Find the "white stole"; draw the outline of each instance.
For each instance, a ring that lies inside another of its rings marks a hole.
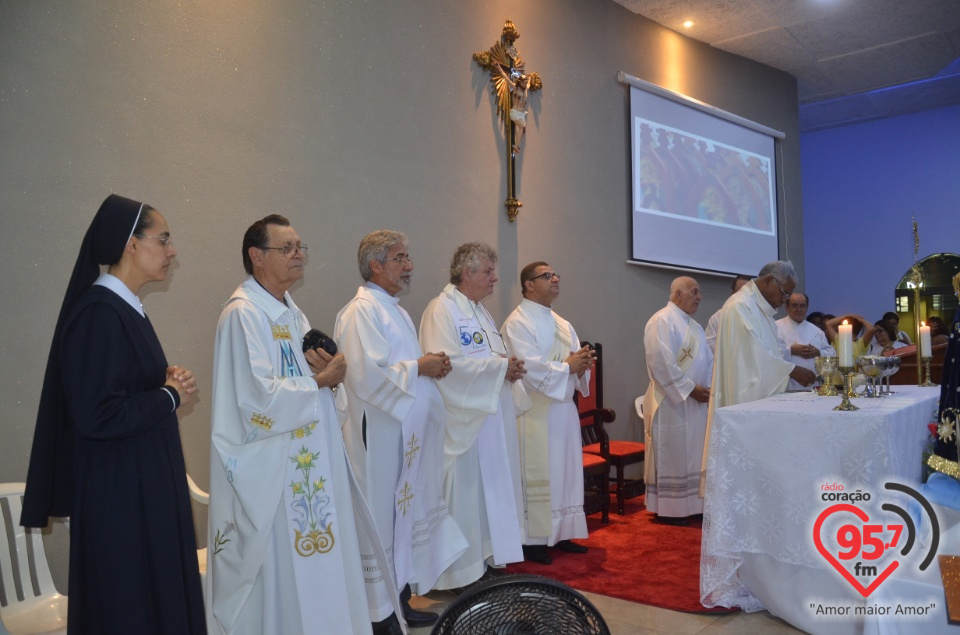
[[[538,392],[534,392],[529,395],[531,406],[528,412],[518,418],[521,455],[526,499],[528,534],[532,536],[550,536],[552,532],[552,515],[549,472],[548,412],[554,400]],[[571,352],[572,337],[568,329],[554,318],[554,336],[553,345],[546,360],[561,361]]]

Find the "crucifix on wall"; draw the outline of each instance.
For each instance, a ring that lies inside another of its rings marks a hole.
[[[504,124],[506,143],[507,165],[507,197],[505,201],[508,216],[511,222],[515,221],[522,203],[516,198],[516,171],[515,160],[520,151],[520,144],[525,134],[528,96],[530,92],[540,90],[542,83],[538,73],[526,74],[525,65],[513,43],[519,38],[519,33],[509,18],[504,25],[500,41],[494,44],[489,50],[474,53],[473,58],[482,68],[490,73],[493,94],[496,98],[498,119]]]

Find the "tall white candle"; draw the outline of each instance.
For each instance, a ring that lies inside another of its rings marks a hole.
[[[924,358],[932,357],[932,352],[931,331],[930,327],[921,322],[920,333],[920,343],[921,357]]]
[[[838,352],[840,367],[849,368],[853,368],[853,350],[852,325],[848,324],[845,319],[839,327]]]

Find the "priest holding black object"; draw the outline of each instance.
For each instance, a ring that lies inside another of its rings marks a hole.
[[[336,402],[345,392],[338,389],[347,369],[343,354],[331,355],[322,348],[303,350],[303,336],[311,330],[309,322],[288,291],[304,274],[306,246],[287,218],[272,214],[252,224],[243,236],[242,259],[248,277],[232,294],[221,312],[214,348],[210,502],[208,528],[207,614],[210,633],[242,635],[317,633],[371,633],[371,613],[364,582],[359,535],[363,535],[373,547],[377,567],[390,570],[375,523],[352,474],[344,446]],[[381,576],[396,615],[377,632],[400,632],[400,602],[392,576]]]

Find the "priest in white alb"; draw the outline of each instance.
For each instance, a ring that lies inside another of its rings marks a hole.
[[[451,372],[437,384],[443,398],[446,418],[446,433],[444,451],[444,494],[449,510],[468,540],[468,549],[441,577],[435,588],[444,589],[463,587],[477,580],[485,573],[487,565],[500,566],[523,560],[522,545],[522,494],[520,490],[520,465],[516,417],[531,405],[519,380],[525,372],[522,360],[509,355],[495,322],[481,301],[492,293],[496,282],[496,251],[483,243],[467,243],[458,248],[451,262],[450,283],[425,309],[420,325],[420,341],[425,350],[446,353],[451,363]]]
[[[332,390],[343,378],[346,368],[343,356],[303,350],[302,337],[311,327],[287,291],[303,274],[306,246],[284,216],[272,215],[254,223],[243,237],[243,262],[249,276],[226,302],[218,324],[214,355],[207,587],[205,591],[208,632],[235,635],[372,632],[357,533],[364,532],[379,548],[376,527],[349,468]],[[386,577],[389,597],[397,598],[396,586]],[[376,558],[386,566],[385,554],[380,546]]]
[[[779,335],[785,346],[785,360],[813,371],[815,370],[814,359],[819,356],[836,356],[836,350],[828,343],[823,330],[805,319],[809,304],[808,296],[801,292],[793,292],[786,303],[787,316],[776,321]],[[787,390],[803,390],[804,386],[791,378],[788,383]]]
[[[451,372],[450,360],[445,353],[422,353],[414,324],[398,299],[409,290],[413,269],[406,236],[395,231],[381,230],[364,236],[358,249],[358,264],[364,284],[337,316],[333,337],[348,360],[344,385],[348,399],[348,414],[343,433],[351,463],[367,502],[375,518],[382,544],[393,560],[394,570],[385,574],[393,575],[400,589],[404,618],[410,627],[426,627],[437,621],[438,615],[410,608],[410,593],[424,595],[433,588],[441,573],[467,549],[466,540],[450,515],[442,492],[444,431],[444,404],[435,383]],[[360,537],[373,621],[387,620],[393,612],[393,604],[379,580],[385,573],[376,564],[369,542]]]
[[[784,346],[779,336],[774,316],[793,291],[797,283],[797,275],[791,262],[775,261],[764,265],[755,280],[749,282],[738,292],[731,296],[723,306],[718,332],[704,451],[701,470],[701,496],[704,492],[712,423],[716,408],[759,400],[785,391],[791,378],[804,387],[813,383],[815,376],[813,371],[785,360]]]
[[[579,417],[573,397],[577,389],[585,396],[589,395],[589,372],[594,360],[594,353],[587,345],[582,347],[573,326],[550,308],[560,293],[559,277],[545,261],[527,264],[520,273],[522,301],[504,322],[502,332],[509,352],[523,361],[526,372],[522,381],[531,400],[531,408],[517,419],[521,461],[521,476],[525,516],[524,552],[526,559],[546,565],[552,562],[546,546],[572,553],[585,553],[588,549],[570,539],[588,537],[584,506],[583,458]]]
[[[645,506],[661,522],[672,524],[688,524],[690,516],[703,513],[703,501],[698,494],[713,366],[713,354],[706,341],[703,329],[693,318],[702,299],[700,285],[691,277],[678,277],[671,283],[669,303],[647,321],[643,338],[646,364],[650,383],[643,400],[646,446],[644,477],[646,488]]]

